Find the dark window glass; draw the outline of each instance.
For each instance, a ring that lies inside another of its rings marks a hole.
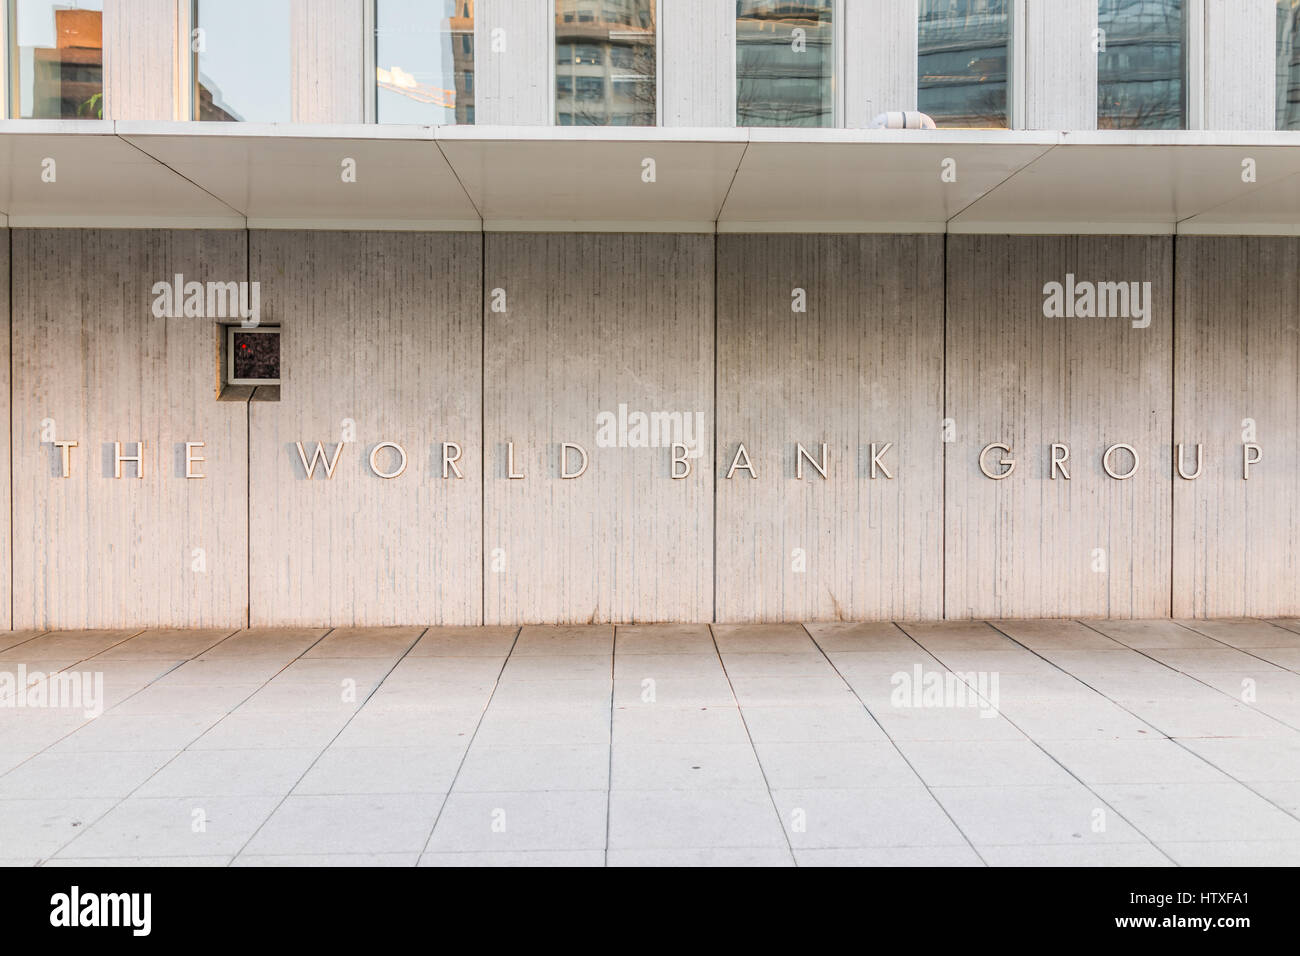
[[[834,71],[833,0],[736,0],[736,54],[737,126],[826,127],[834,125]]]
[[[280,339],[278,331],[267,330],[257,331],[246,331],[234,330],[231,335],[231,382],[277,382],[280,377]]]
[[[1186,127],[1185,24],[1183,0],[1099,0],[1098,24],[1105,47],[1098,52],[1098,128],[1103,129],[1182,129]]]
[[[47,0],[15,0],[10,27],[14,96],[13,115],[20,118],[73,119],[103,119],[102,2],[51,2]]]
[[[589,125],[652,126],[657,124],[655,0],[555,0],[556,121],[560,125]]]
[[[473,3],[466,0],[377,0],[375,18],[376,114],[377,122],[443,125],[472,123],[473,99]]]
[[[287,122],[292,120],[290,67],[290,0],[195,0],[194,9],[196,35],[194,39],[196,118],[205,121]]]
[[[1008,88],[1008,57],[1010,45],[1010,0],[919,0],[918,39],[918,108],[933,118],[937,126],[951,128],[1004,128],[1009,125]]]
[[[1300,35],[1300,0],[1277,0],[1276,14],[1277,26],[1276,128],[1280,130],[1300,130]]]

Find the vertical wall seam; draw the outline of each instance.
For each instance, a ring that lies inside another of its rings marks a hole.
[[[10,581],[9,628],[13,629],[15,618],[15,589],[14,480],[14,373],[13,324],[14,302],[13,290],[14,284],[14,251],[12,239],[13,235],[13,228],[6,228],[8,255],[8,296],[9,392],[8,438],[9,460],[9,529]]]
[[[252,433],[251,408],[253,395],[256,391],[255,387],[250,393],[246,403],[245,447],[246,455],[246,540],[245,544],[246,554],[246,577],[245,581],[246,591],[245,627],[251,628],[253,624],[251,597],[252,561],[251,544],[252,540],[251,527],[252,496],[251,491],[251,481],[252,459],[251,455]],[[245,233],[245,280],[251,284],[251,231],[246,222]]]
[[[486,428],[486,274],[486,229],[481,220],[480,233],[480,300],[478,314],[480,329],[480,565],[480,625],[486,625],[486,491],[487,473],[486,462],[488,451]]]
[[[718,623],[718,567],[717,563],[719,523],[718,514],[718,478],[719,460],[716,453],[719,448],[718,422],[719,418],[718,400],[719,360],[719,296],[718,292],[719,274],[719,235],[715,221],[713,235],[713,335],[714,352],[713,375],[713,419],[714,451],[711,456],[712,464],[712,493],[713,497],[712,518],[712,607],[711,622]]]
[[[946,560],[947,514],[947,471],[948,443],[944,431],[948,416],[947,395],[947,354],[949,275],[949,245],[950,233],[945,229],[943,236],[943,278],[941,290],[942,299],[941,310],[942,319],[941,350],[941,429],[941,469],[940,473],[941,489],[940,509],[941,529],[940,576],[941,598],[941,620],[948,619],[947,608],[948,585]]]
[[[1175,501],[1177,482],[1173,460],[1176,454],[1177,420],[1177,342],[1178,320],[1178,236],[1176,225],[1171,244],[1171,288],[1170,307],[1171,321],[1170,344],[1170,369],[1171,397],[1170,408],[1171,415],[1170,448],[1171,460],[1169,510],[1170,517],[1169,540],[1170,572],[1169,603],[1169,616],[1173,619],[1175,606],[1176,570],[1176,506]]]

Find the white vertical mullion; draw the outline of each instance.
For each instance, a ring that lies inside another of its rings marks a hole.
[[[544,125],[556,126],[558,122],[557,114],[556,93],[556,19],[557,12],[555,0],[544,0],[550,8],[547,20],[547,72],[548,80],[547,99],[548,105],[547,118]],[[572,95],[576,95],[576,85]]]
[[[1027,0],[1013,0],[1010,13],[1011,21],[1010,25],[1008,75],[1008,129],[1024,129],[1027,125],[1027,85],[1028,71],[1027,62]]]
[[[14,59],[11,47],[11,33],[14,15],[15,0],[10,0],[3,5],[4,13],[0,23],[0,72],[0,76],[4,76],[3,85],[4,106],[0,108],[0,118],[14,118],[18,113],[13,107],[17,89],[17,84],[14,72]]]
[[[362,47],[363,74],[362,79],[363,121],[369,125],[377,122],[376,30],[377,22],[377,5],[380,0],[363,0]],[[475,44],[475,58],[478,52],[477,44]]]
[[[196,73],[195,54],[192,49],[192,32],[195,27],[194,0],[176,0],[175,9],[175,61],[173,75],[173,119],[180,121],[197,120],[195,89]]]
[[[1202,130],[1205,125],[1205,20],[1206,14],[1204,0],[1186,0],[1185,14],[1186,28],[1184,41],[1185,47],[1186,75],[1184,79],[1186,91],[1186,126],[1188,130]]]
[[[833,55],[833,127],[840,128],[847,126],[845,79],[846,59],[846,50],[845,5],[844,0],[834,0],[832,11],[833,20],[832,29]]]

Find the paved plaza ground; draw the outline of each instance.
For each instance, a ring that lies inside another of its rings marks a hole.
[[[0,633],[0,859],[14,866],[75,864],[332,865],[593,865],[1195,865],[1300,863],[1300,620],[1169,621],[1165,620],[753,625],[672,625],[448,628],[62,631]]]

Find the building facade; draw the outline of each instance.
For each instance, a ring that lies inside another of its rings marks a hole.
[[[11,430],[0,464],[0,627],[39,628],[1300,615],[1300,131],[1300,71],[1293,0],[488,0],[409,4],[390,0],[105,0],[101,3],[16,3],[6,24],[7,118],[0,125],[5,208],[0,403]],[[871,128],[879,113],[923,109],[936,130]]]

